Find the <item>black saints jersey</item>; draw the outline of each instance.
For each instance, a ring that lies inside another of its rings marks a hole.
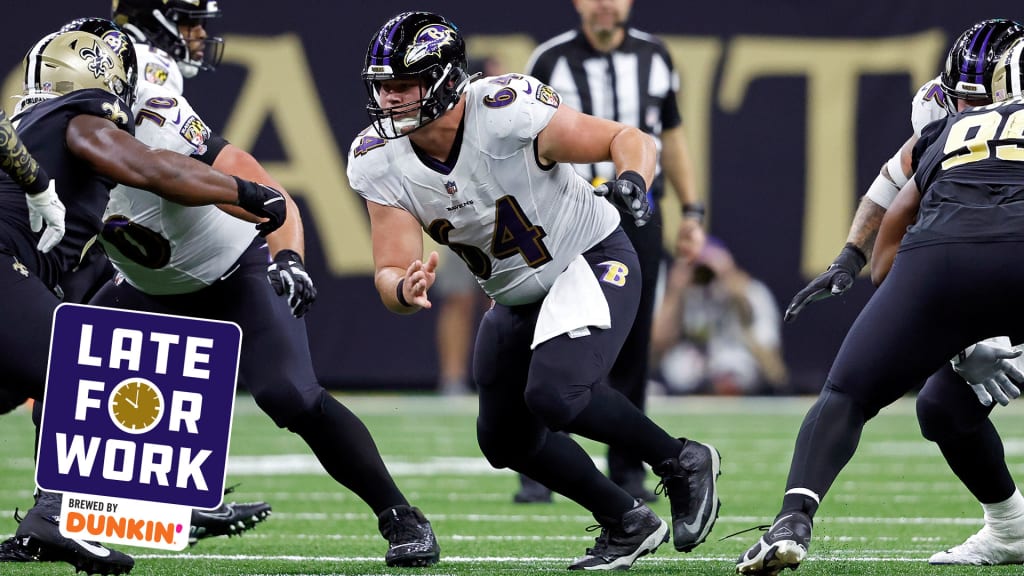
[[[66,234],[59,244],[45,255],[35,249],[41,233],[31,232],[24,191],[8,176],[0,174],[0,242],[48,286],[57,286],[61,276],[76,266],[87,243],[100,232],[104,210],[114,182],[96,173],[90,165],[71,154],[66,144],[66,131],[70,121],[78,115],[87,114],[109,119],[126,131],[133,133],[132,114],[115,95],[99,89],[86,89],[37,103],[14,118],[19,136],[30,152],[55,181],[57,194],[66,207]]]
[[[1005,102],[973,108],[925,127],[913,153],[916,183],[922,195],[917,221],[910,227],[902,243],[903,247],[950,242],[983,242],[1007,240],[1024,240],[1024,100],[1011,100]]]

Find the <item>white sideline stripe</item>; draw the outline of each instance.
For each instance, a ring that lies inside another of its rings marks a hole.
[[[137,559],[189,559],[250,561],[289,561],[307,563],[313,562],[352,563],[377,562],[381,561],[380,556],[363,557],[341,556],[249,555],[193,554],[138,554],[133,556]],[[470,564],[475,563],[555,563],[559,564],[570,563],[576,559],[568,557],[534,557],[444,556],[441,561],[445,563]],[[926,562],[926,557],[915,558],[878,556],[811,555],[808,561],[878,562]],[[645,564],[679,564],[697,561],[707,562],[736,561],[735,555],[689,556],[672,558],[647,556],[641,562]],[[417,571],[417,574],[436,574]]]
[[[384,455],[383,458],[393,476],[476,475],[488,475],[511,474],[508,470],[496,470],[482,457],[435,457],[413,462],[402,457]],[[228,473],[264,476],[310,474],[320,474],[324,472],[322,466],[312,454],[278,454],[280,455],[229,456]],[[926,442],[878,442],[866,447],[866,452],[887,456],[903,456],[920,455]],[[1024,440],[1018,441],[1003,441],[1007,456],[1024,454]],[[30,458],[9,460],[8,464],[15,468],[31,468],[35,465]],[[606,469],[606,459],[602,456],[594,456],[593,461],[599,469]],[[930,461],[919,466],[922,471],[931,470],[933,466]],[[888,469],[888,464],[877,464],[872,468],[882,471]],[[860,465],[858,470],[869,471],[871,467]],[[1015,469],[1024,469],[1024,467],[1010,465]],[[790,444],[791,439],[785,441]]]
[[[971,518],[959,517],[854,517],[821,515],[816,520],[824,525],[845,524],[861,525],[868,524],[893,525],[981,526],[984,519],[980,516]],[[541,523],[584,523],[593,521],[593,516],[568,514],[555,515],[505,514],[442,514],[432,513],[429,518],[433,521],[492,522],[537,524]],[[284,520],[323,521],[362,521],[373,517],[369,514],[356,513],[303,512],[302,513],[280,512],[275,511],[272,518]],[[718,520],[719,524],[734,523],[738,525],[749,525],[764,524],[771,519],[760,516],[738,516],[721,515]]]

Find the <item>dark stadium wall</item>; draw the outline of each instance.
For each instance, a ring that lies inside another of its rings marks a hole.
[[[909,101],[918,86],[937,74],[949,43],[963,29],[980,19],[1007,15],[1007,2],[893,1],[739,0],[709,3],[636,0],[630,24],[663,37],[683,78],[681,106],[698,175],[699,189],[709,202],[711,232],[726,241],[740,263],[769,284],[781,308],[809,278],[826,267],[842,245],[857,202],[881,165],[911,133]],[[529,0],[498,4],[468,0],[424,3],[299,1],[288,4],[258,0],[221,1],[226,17],[211,30],[228,40],[222,69],[187,82],[186,94],[205,119],[235,144],[252,151],[300,202],[306,224],[309,268],[321,295],[307,318],[316,366],[325,385],[340,388],[430,388],[435,379],[434,313],[427,311],[408,318],[391,315],[381,305],[372,284],[372,259],[364,204],[346,183],[345,167],[348,144],[367,123],[359,71],[370,35],[390,16],[409,8],[436,10],[452,18],[466,34],[472,56],[495,55],[509,72],[521,69],[536,43],[577,24],[571,1]],[[845,297],[808,307],[797,323],[784,327],[784,346],[794,388],[805,392],[819,389],[842,337],[873,289],[864,277]],[[106,15],[109,4],[100,0],[49,0],[6,3],[0,53],[3,105],[9,110],[20,87],[20,59],[32,42],[74,17]],[[668,229],[674,231],[676,206],[668,205]]]

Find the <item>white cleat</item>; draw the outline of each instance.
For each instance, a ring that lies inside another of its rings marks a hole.
[[[963,543],[945,551],[936,553],[929,558],[929,563],[935,565],[1001,565],[1024,564],[1024,538],[1017,538],[1003,537],[986,524],[980,531],[970,537]]]

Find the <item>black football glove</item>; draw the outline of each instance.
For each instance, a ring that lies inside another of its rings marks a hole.
[[[268,222],[262,222],[256,225],[261,236],[266,236],[282,226],[286,219],[287,204],[282,193],[271,187],[258,183],[234,177],[236,181],[238,190],[238,205],[250,213],[262,218],[267,218]]]
[[[275,292],[279,295],[287,294],[288,302],[294,316],[299,319],[306,313],[309,307],[316,299],[317,291],[311,279],[304,268],[301,256],[292,250],[285,249],[279,251],[268,268],[268,279]]]
[[[593,190],[596,195],[608,198],[619,211],[633,218],[637,226],[643,226],[652,216],[651,206],[648,200],[646,183],[641,175],[633,171],[623,171],[617,179],[605,182]]]
[[[786,310],[784,317],[785,322],[792,322],[806,305],[813,302],[844,293],[852,286],[857,276],[868,260],[861,250],[852,244],[847,243],[831,265],[821,274],[815,278],[804,288],[795,295]]]

